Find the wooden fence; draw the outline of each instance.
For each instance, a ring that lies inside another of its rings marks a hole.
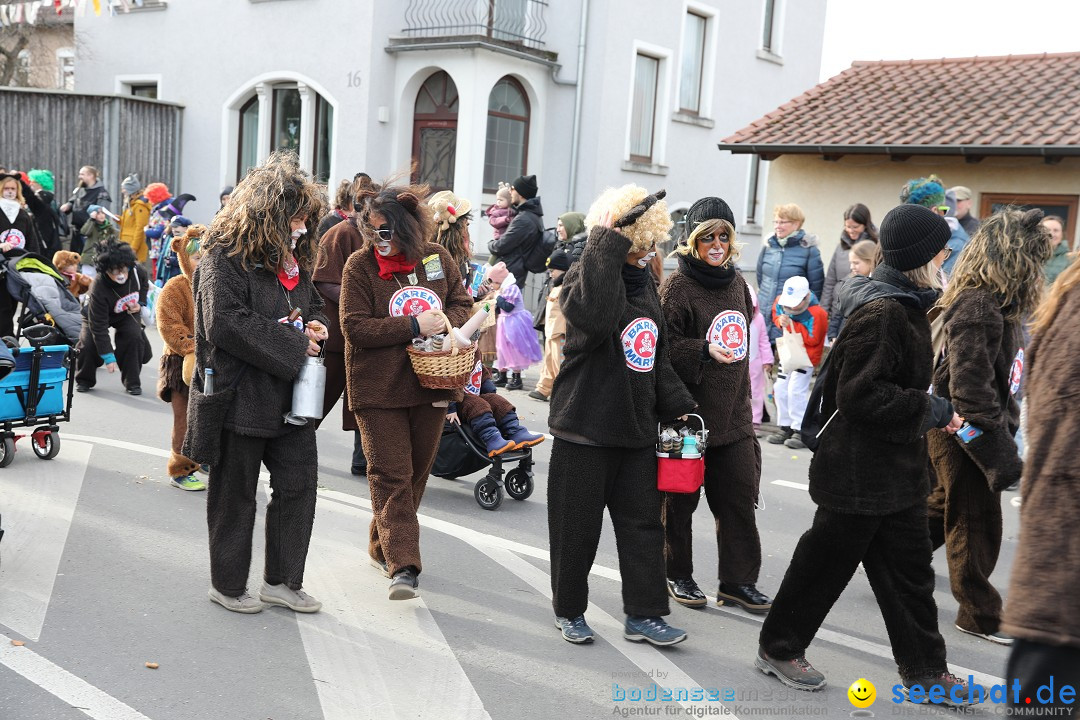
[[[177,187],[180,170],[181,106],[172,103],[125,96],[89,95],[69,92],[0,87],[0,166],[26,171],[34,168],[49,169],[56,178],[55,194],[59,203],[65,202],[78,182],[78,169],[87,164],[101,170],[101,178],[113,199],[112,210],[117,213],[121,205],[120,183],[129,173],[137,173],[144,185],[156,181],[164,182],[172,188]]]

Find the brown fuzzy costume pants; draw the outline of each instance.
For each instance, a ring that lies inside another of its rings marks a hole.
[[[588,603],[588,577],[598,548],[605,506],[611,517],[618,552],[624,610],[627,615],[662,616],[670,613],[664,576],[663,531],[661,520],[661,494],[657,488],[657,464],[653,447],[634,449],[582,445],[555,438],[553,446],[548,479],[548,511],[553,605],[556,616],[572,618],[585,613]]]
[[[373,559],[386,563],[391,575],[411,565],[419,572],[422,568],[419,543],[419,527],[417,513],[439,445],[447,408],[421,405],[397,409],[362,409],[355,413],[368,463],[367,471],[373,516],[370,528],[369,553]]]
[[[714,519],[719,559],[718,577],[721,582],[735,584],[753,584],[757,582],[761,564],[761,545],[755,517],[755,505],[760,484],[761,450],[756,437],[751,436],[733,444],[708,448],[705,457],[704,493]],[[664,493],[665,553],[668,577],[672,579],[691,578],[693,573],[692,517],[699,503],[700,493]]]
[[[938,480],[927,501],[929,528],[934,550],[945,544],[952,592],[959,605],[955,624],[963,629],[985,633],[997,632],[1002,612],[1002,598],[989,579],[998,561],[1003,531],[1000,493],[991,490],[987,479],[954,438],[943,433],[932,432],[928,436],[930,456]]]
[[[933,597],[934,577],[929,536],[926,530],[924,505],[920,503],[905,510],[886,516],[870,516],[839,513],[819,507],[809,530],[800,538],[787,571],[759,636],[760,646],[774,659],[786,661],[803,655],[830,611],[862,562],[883,617],[901,678],[905,680],[947,672],[945,643],[938,629],[937,607]]]
[[[171,437],[171,452],[167,467],[167,472],[171,478],[183,477],[198,471],[199,465],[182,454],[182,447],[187,427],[188,386],[184,383],[182,371],[183,357],[175,354],[168,353],[161,355],[157,393],[160,399],[172,405],[173,423]]]
[[[458,403],[460,417],[463,422],[468,422],[489,412],[493,414],[496,423],[500,422],[507,413],[515,411],[515,407],[507,400],[495,393],[488,393],[477,396],[469,393],[465,393],[463,400]]]
[[[318,470],[315,429],[310,424],[275,438],[263,438],[240,435],[228,430],[222,430],[221,459],[210,468],[207,508],[212,583],[214,588],[229,597],[237,597],[246,591],[256,510],[260,468],[264,463],[270,474],[271,498],[266,507],[264,580],[270,584],[285,584],[293,590],[302,589],[306,559],[314,521]]]

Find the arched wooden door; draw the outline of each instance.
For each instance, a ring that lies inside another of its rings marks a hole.
[[[439,71],[430,76],[419,89],[414,108],[414,123],[412,157],[415,167],[412,180],[430,185],[433,191],[453,189],[456,152],[456,133],[458,109],[458,95],[455,83],[445,71]]]

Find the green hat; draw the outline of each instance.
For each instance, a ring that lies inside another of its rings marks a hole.
[[[40,169],[32,169],[27,174],[31,181],[41,186],[45,191],[54,192],[55,185],[53,173],[51,171]]]

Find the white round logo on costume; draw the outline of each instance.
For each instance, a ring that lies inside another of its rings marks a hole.
[[[5,243],[9,244],[14,248],[23,250],[26,246],[26,238],[22,231],[16,228],[11,228],[0,234],[0,244]]]
[[[442,303],[439,297],[432,291],[426,288],[417,286],[406,286],[392,295],[389,305],[389,313],[391,317],[416,316],[428,310],[442,310]]]
[[[1010,374],[1010,392],[1013,396],[1019,391],[1024,369],[1024,349],[1020,347],[1013,362]]]
[[[650,372],[653,368],[656,356],[658,336],[658,326],[653,320],[647,317],[641,317],[632,321],[621,333],[622,346],[627,366],[637,372]]]
[[[747,325],[744,315],[738,311],[728,310],[718,314],[711,323],[707,339],[710,344],[718,344],[733,351],[734,360],[739,361],[746,357],[748,350],[748,334]]]
[[[466,382],[465,388],[465,392],[476,396],[480,395],[483,373],[483,366],[481,361],[478,360],[473,370]]]

